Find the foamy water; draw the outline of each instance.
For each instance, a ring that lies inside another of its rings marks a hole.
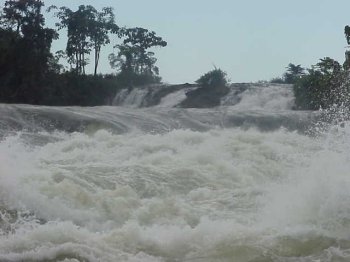
[[[36,143],[39,139],[27,141],[27,134],[21,132],[5,137],[0,144],[0,197],[1,201],[0,230],[0,261],[347,261],[350,257],[349,225],[350,221],[350,182],[349,125],[317,137],[313,137],[282,129],[270,132],[262,132],[255,129],[243,130],[239,128],[215,128],[200,132],[187,129],[174,129],[161,134],[132,131],[122,134],[114,134],[102,129],[92,133],[68,132],[37,133],[49,141],[44,144]]]
[[[245,84],[246,86],[244,91],[237,93],[237,88],[232,87],[230,92],[226,96],[222,98],[221,105],[234,105],[237,109],[242,110],[262,109],[267,110],[277,111],[284,110],[289,110],[293,108],[294,102],[294,96],[293,91],[291,85],[267,84]]]
[[[18,105],[0,105],[0,261],[31,261],[70,262],[85,261],[178,262],[182,261],[223,262],[229,261],[248,262],[305,262],[350,261],[350,122],[342,121],[333,125],[319,122],[319,113],[291,111],[290,90],[270,86],[265,92],[259,89],[248,89],[240,94],[239,104],[211,109],[178,109],[162,107],[182,100],[182,91],[164,97],[163,106],[151,108],[99,107],[91,108],[67,107],[42,107]],[[140,96],[134,95],[135,101],[142,103]]]

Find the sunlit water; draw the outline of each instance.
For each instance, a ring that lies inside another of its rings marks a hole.
[[[319,132],[307,132],[313,129],[310,113],[278,110],[274,106],[267,109],[263,106],[248,112],[240,108],[236,107],[223,107],[214,109],[192,110],[154,108],[149,110],[112,107],[90,108],[60,108],[1,105],[0,176],[0,261],[163,261],[167,262],[190,261],[296,262],[329,261],[350,261],[350,124],[346,122]],[[249,122],[236,121],[239,114]]]

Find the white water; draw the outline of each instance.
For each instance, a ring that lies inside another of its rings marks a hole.
[[[190,90],[182,89],[178,91],[177,91],[166,96],[162,98],[160,103],[159,106],[162,107],[174,107],[176,106],[186,99],[186,92],[187,92]]]
[[[168,111],[157,108],[158,115],[144,109],[100,108],[88,109],[76,108],[22,108],[28,115],[21,118],[22,111],[10,112],[22,106],[0,108],[3,114],[37,125],[29,116],[37,116],[45,112],[55,119],[72,116],[85,119],[86,115],[116,124],[116,133],[104,127],[69,133],[63,130],[43,131],[20,130],[4,135],[0,144],[0,261],[210,261],[281,261],[285,262],[350,261],[350,175],[350,125],[346,123],[315,136],[280,128],[265,133],[253,127],[246,129],[216,125],[221,122],[220,112],[225,115],[232,111],[238,115],[237,108],[212,110],[183,111],[176,109]],[[276,113],[269,112],[264,119],[275,118]],[[129,122],[131,129],[117,129],[121,125],[128,127]],[[147,122],[154,128],[145,127]],[[5,124],[6,117],[0,119]],[[201,128],[207,120],[206,128]]]
[[[294,104],[294,97],[291,85],[282,84],[241,84],[242,91],[237,84],[230,87],[230,92],[221,99],[221,106],[233,106],[238,109],[241,110],[261,109],[273,111],[280,110],[291,110]],[[130,90],[126,89],[121,90],[116,96],[113,103],[114,105],[135,108],[144,107],[148,107],[154,96],[163,89],[170,88],[172,87],[170,86],[151,85]],[[199,87],[183,87],[185,88],[175,90],[162,97],[159,103],[154,103],[161,107],[174,107],[178,105],[186,99],[186,93]]]
[[[239,94],[236,95],[235,88],[231,88],[231,92],[226,96],[222,100],[221,105],[235,105],[235,107],[241,110],[261,109],[277,111],[275,110],[289,110],[293,108],[294,102],[294,97],[291,85],[280,85],[272,84],[264,86],[255,84],[251,84],[246,90]]]
[[[133,107],[141,107],[143,102],[145,98],[148,93],[148,90],[139,88],[135,88],[130,91],[127,89],[122,90],[116,97],[114,100],[113,104],[124,106]]]

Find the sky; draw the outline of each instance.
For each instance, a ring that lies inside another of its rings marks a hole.
[[[92,5],[99,10],[103,7],[109,6],[113,7],[116,15],[116,21],[119,26],[134,27],[138,26],[152,30],[168,42],[168,46],[164,48],[158,48],[154,50],[158,59],[157,64],[164,82],[173,84],[180,83],[192,83],[202,75],[216,67],[226,71],[231,82],[253,82],[261,80],[268,80],[280,76],[285,72],[285,68],[289,63],[300,64],[305,68],[317,63],[319,59],[328,56],[333,58],[343,63],[347,44],[343,32],[344,26],[350,24],[350,0],[296,0],[292,1],[280,0],[178,0],[97,0],[44,0],[46,7],[51,5],[66,6],[74,10],[81,4]],[[112,72],[107,58],[109,53],[116,52],[112,45],[118,44],[122,41],[112,36],[112,44],[103,49],[99,71],[103,73],[108,73]],[[65,32],[62,31],[62,38],[53,44],[53,50],[65,49]],[[54,26],[55,20],[50,13],[46,18],[47,26]]]

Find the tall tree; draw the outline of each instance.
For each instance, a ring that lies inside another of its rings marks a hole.
[[[96,75],[100,57],[101,47],[105,45],[110,43],[109,33],[113,33],[118,34],[119,28],[115,23],[115,16],[111,7],[104,7],[101,12],[94,10],[94,20],[92,20],[89,26],[89,37],[91,41],[92,45],[94,49],[94,75]]]
[[[92,5],[80,5],[77,11],[73,11],[66,7],[60,7],[55,15],[60,21],[57,25],[59,29],[66,28],[68,39],[66,48],[66,52],[70,63],[75,65],[76,72],[80,74],[85,74],[85,67],[88,62],[86,56],[90,54],[93,49],[94,51],[94,75],[96,75],[100,57],[101,47],[110,43],[109,33],[118,33],[119,28],[115,23],[115,16],[111,7],[104,7],[100,13]],[[54,6],[51,6],[49,10],[58,8]]]
[[[91,44],[89,40],[90,28],[91,23],[94,19],[95,8],[91,6],[80,5],[77,11],[73,11],[66,7],[60,7],[54,15],[59,18],[60,22],[56,23],[59,30],[66,28],[67,30],[67,36],[68,38],[66,48],[66,52],[69,64],[75,64],[75,69],[76,73],[81,74],[85,74],[85,66],[87,65],[88,61],[86,57],[91,51]],[[50,6],[49,10],[58,8],[54,6]]]
[[[136,71],[136,61],[135,63],[137,51],[136,48],[129,45],[118,45],[116,46],[119,50],[118,54],[116,55],[113,53],[109,55],[109,59],[111,67],[125,73],[130,74]]]
[[[158,81],[159,69],[155,65],[157,60],[154,56],[154,52],[148,51],[150,48],[159,46],[164,47],[168,44],[161,37],[157,36],[154,31],[150,31],[143,28],[138,27],[134,28],[130,28],[128,29],[124,28],[120,30],[120,34],[125,37],[123,44],[115,46],[119,49],[118,55],[110,54],[109,58],[112,68],[116,68],[120,70],[122,74],[129,76],[129,78],[135,77],[135,75],[142,75],[152,77]]]
[[[168,43],[161,38],[162,37],[157,36],[155,32],[154,31],[150,31],[146,29],[138,27],[133,28],[125,29],[124,30],[124,34],[126,37],[125,41],[124,39],[124,44],[128,44],[129,43],[134,46],[138,46],[139,47],[144,51],[152,47],[158,46],[165,47]]]
[[[125,44],[121,45],[117,45],[119,51],[117,55],[113,54],[110,54],[109,57],[111,67],[125,73],[132,74],[156,76],[159,74],[159,69],[155,64],[157,60],[154,56],[154,52],[144,52],[140,47],[136,46],[132,46]]]
[[[6,78],[7,85],[13,87],[10,93],[9,97],[15,97],[22,102],[37,103],[41,94],[40,90],[41,83],[46,73],[49,69],[49,61],[52,56],[50,50],[52,41],[58,36],[54,29],[45,28],[45,20],[41,12],[44,2],[37,0],[10,0],[6,1],[0,19],[2,27],[2,35],[6,36],[2,41],[9,39],[10,43],[7,46],[5,62],[5,71],[1,71],[1,76]],[[4,41],[1,47],[6,48]]]

